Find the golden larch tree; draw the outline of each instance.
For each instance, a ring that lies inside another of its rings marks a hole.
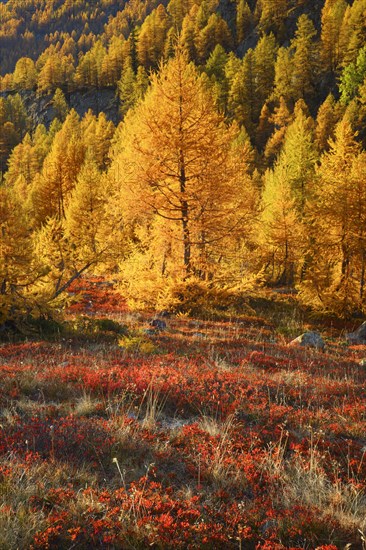
[[[245,175],[245,156],[236,154],[231,142],[239,130],[225,126],[223,116],[216,111],[211,97],[192,64],[188,63],[185,54],[178,49],[175,58],[171,59],[152,79],[152,84],[144,99],[135,110],[128,112],[122,127],[118,132],[118,139],[111,171],[126,223],[138,228],[139,234],[143,233],[145,243],[150,243],[149,229],[158,231],[158,239],[163,240],[165,252],[161,254],[160,275],[169,276],[168,264],[174,258],[174,270],[183,279],[193,275],[204,277],[214,272],[220,262],[219,242],[230,234],[234,237],[235,232],[243,228],[244,220],[253,207],[254,192]],[[139,240],[135,233],[134,243]]]

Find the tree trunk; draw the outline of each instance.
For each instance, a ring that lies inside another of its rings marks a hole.
[[[182,235],[183,237],[183,255],[185,274],[186,278],[190,274],[191,270],[191,244],[190,240],[189,219],[189,207],[188,202],[185,197],[186,191],[186,180],[184,160],[184,156],[182,151],[180,151],[180,163],[179,178],[180,182],[181,204]]]

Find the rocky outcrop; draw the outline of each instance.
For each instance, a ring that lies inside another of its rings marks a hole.
[[[324,350],[325,344],[320,334],[316,332],[309,331],[304,333],[291,341],[289,345],[294,346],[310,347],[317,349]]]
[[[65,95],[70,109],[74,109],[82,118],[90,108],[96,116],[103,111],[107,118],[115,124],[119,123],[119,101],[115,90],[108,88],[98,90],[94,89],[76,91]],[[52,102],[53,94],[39,95],[33,91],[26,90],[17,92],[1,92],[0,97],[5,97],[19,93],[21,97],[28,116],[30,117],[33,128],[40,124],[44,124],[48,128],[56,115]]]

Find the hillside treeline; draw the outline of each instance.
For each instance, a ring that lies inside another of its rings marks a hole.
[[[224,3],[171,0],[167,5],[150,2],[77,2],[12,0],[0,4],[1,25],[0,40],[1,64],[0,131],[1,184],[0,189],[0,320],[24,314],[48,315],[62,306],[65,291],[74,279],[87,272],[113,273],[132,302],[153,307],[175,307],[192,281],[205,287],[242,291],[254,284],[295,286],[302,302],[316,309],[342,315],[364,312],[366,253],[366,130],[366,0],[312,2],[293,0]],[[82,118],[68,106],[70,95],[76,90],[114,88],[119,99],[121,122],[116,126],[101,112],[89,112]],[[47,96],[55,119],[48,127],[33,124],[21,97],[25,89]]]

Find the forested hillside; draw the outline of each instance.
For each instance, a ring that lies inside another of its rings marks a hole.
[[[297,290],[300,302],[316,310],[346,316],[365,313],[366,241],[366,0],[257,0],[171,0],[162,4],[155,0],[113,1],[10,0],[0,3],[0,321],[23,315],[48,315],[62,306],[64,292],[75,279],[86,273],[113,275],[130,302],[140,306],[178,308],[193,282],[202,289],[225,289],[239,296],[257,285],[286,286]]]

